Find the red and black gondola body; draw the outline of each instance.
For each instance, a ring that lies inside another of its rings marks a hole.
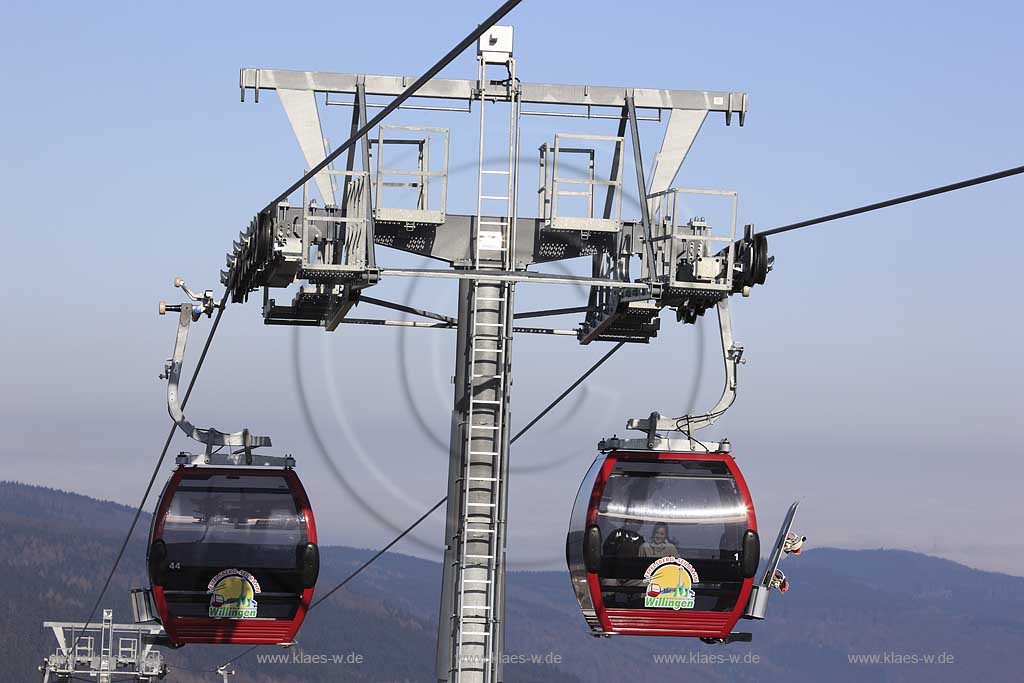
[[[754,506],[745,481],[733,458],[727,453],[665,452],[614,450],[598,457],[583,481],[572,514],[565,552],[574,590],[585,617],[594,634],[727,638],[747,606],[760,555]]]
[[[315,522],[309,500],[296,473],[292,469],[182,466],[173,473],[164,489],[153,520],[147,559],[155,606],[170,643],[279,644],[292,642],[309,608],[320,566]]]

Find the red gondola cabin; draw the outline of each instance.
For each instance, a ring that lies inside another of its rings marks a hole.
[[[316,528],[309,500],[295,472],[290,469],[181,466],[173,473],[162,494],[151,528],[148,565],[156,610],[171,643],[280,644],[292,642],[309,608],[319,568]]]
[[[585,617],[594,634],[702,637],[708,639],[727,639],[746,607],[760,555],[753,501],[734,459],[727,453],[652,452],[614,450],[597,458],[583,481],[571,517],[566,553],[574,590]]]

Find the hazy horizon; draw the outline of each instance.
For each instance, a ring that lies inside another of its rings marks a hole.
[[[462,0],[439,7],[419,3],[304,6],[311,15],[338,21],[288,21],[276,4],[70,5],[6,4],[0,12],[12,35],[0,47],[7,100],[0,112],[0,176],[12,199],[4,211],[6,322],[0,341],[0,458],[6,477],[136,506],[169,429],[161,370],[173,347],[174,319],[156,316],[158,300],[176,300],[175,275],[197,288],[214,288],[231,242],[261,207],[302,173],[305,164],[274,92],[239,103],[239,67],[417,75],[475,25],[490,7]],[[728,436],[753,494],[763,536],[772,537],[790,501],[802,500],[797,526],[812,547],[901,548],[1024,576],[1020,487],[1024,466],[1016,422],[1024,381],[1017,256],[1024,246],[1024,181],[1017,177],[771,239],[776,268],[750,298],[732,300],[736,337],[746,350],[736,404],[707,438]],[[524,3],[509,16],[522,81],[744,91],[751,100],[745,127],[709,116],[675,184],[739,191],[739,222],[766,228],[1021,165],[1020,31],[1024,7],[1009,3],[944,6],[871,2],[855,6],[660,3],[649,12],[622,12],[620,2],[579,6]],[[257,301],[229,307],[186,414],[198,425],[272,435],[276,451],[295,454],[325,544],[378,548],[445,494],[454,335],[448,331],[345,327],[336,332],[263,326]],[[513,448],[508,551],[512,568],[560,566],[571,502],[601,438],[623,432],[628,417],[681,413],[693,382],[700,381],[698,408],[712,404],[722,382],[713,313],[697,327],[677,325],[668,313],[652,345],[628,345]],[[607,350],[605,343],[580,348],[573,339],[519,335],[514,344],[513,429],[518,429]],[[452,126],[451,211],[474,202],[475,123],[466,117],[404,113],[389,122]],[[455,285],[393,278],[367,293],[453,314]],[[552,130],[578,132],[576,123],[530,119],[524,127],[523,183],[534,183],[536,144]],[[524,285],[516,291],[520,310],[579,304],[576,289]],[[442,539],[443,513],[437,512],[398,551],[436,559]],[[351,110],[331,106],[324,123],[335,143],[344,137]],[[469,50],[440,77],[475,78],[474,55]],[[176,436],[147,507],[151,509],[178,450],[195,447]],[[185,372],[190,371],[210,322],[196,323]],[[379,247],[381,263],[420,265],[421,260]],[[644,152],[648,166],[657,148],[657,124],[647,124]],[[602,120],[584,128],[607,133],[616,123]]]

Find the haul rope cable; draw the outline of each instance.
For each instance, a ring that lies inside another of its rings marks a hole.
[[[945,193],[1024,173],[1024,165],[1005,170],[902,196],[828,215],[774,228],[756,233],[758,235],[768,236],[782,233],[864,213]]]

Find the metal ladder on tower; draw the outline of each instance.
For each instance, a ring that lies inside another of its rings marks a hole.
[[[98,683],[111,683],[112,675],[113,624],[112,609],[104,609],[103,614],[100,644],[100,656],[98,678]]]
[[[470,289],[467,389],[468,407],[465,428],[465,454],[462,481],[462,515],[453,656],[453,680],[470,680],[494,683],[500,680],[503,606],[507,470],[509,435],[510,346],[512,331],[514,283],[482,278],[473,280]],[[490,61],[494,57],[482,52],[479,62],[479,121],[480,127],[478,197],[472,252],[472,267],[476,270],[513,270],[518,190],[518,137],[520,106],[514,59],[509,52],[502,63]],[[509,103],[507,165],[503,168],[487,168],[487,134],[485,114],[488,86],[503,87]],[[508,81],[488,83],[487,66],[496,63],[508,68]],[[495,188],[494,178],[504,178],[504,194]]]

